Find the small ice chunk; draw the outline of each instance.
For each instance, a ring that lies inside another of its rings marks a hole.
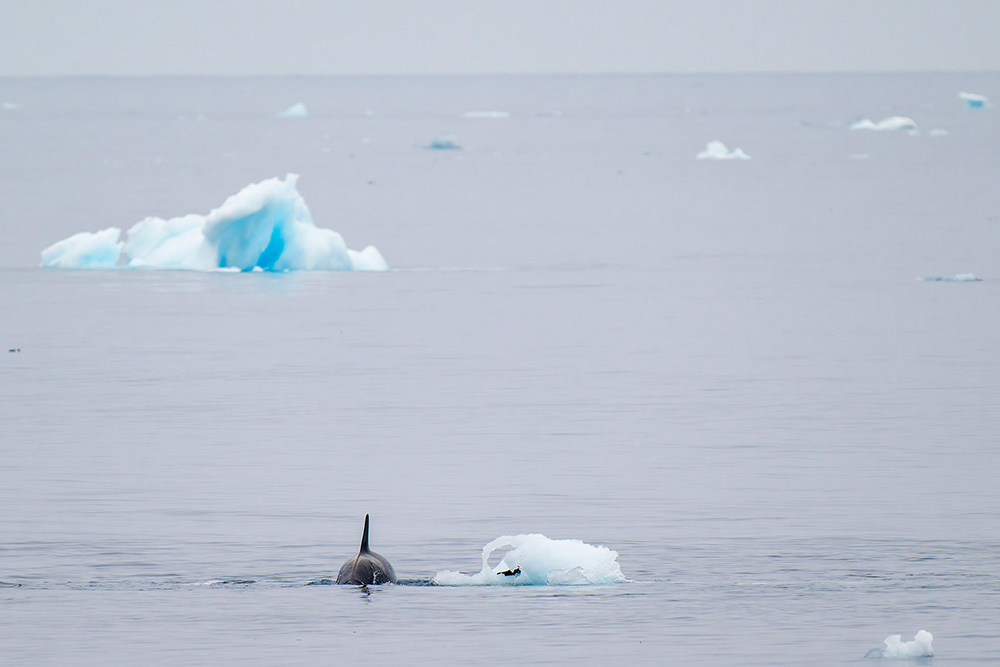
[[[503,119],[508,118],[511,114],[505,111],[491,110],[473,110],[464,112],[463,117],[467,119]]]
[[[351,269],[357,271],[387,271],[389,267],[386,261],[375,246],[370,245],[359,251],[347,248],[348,255],[351,260]]]
[[[914,658],[931,657],[935,655],[932,645],[933,637],[931,633],[925,630],[919,630],[912,641],[903,642],[900,635],[891,635],[884,640],[884,647],[871,649],[864,657],[868,658]]]
[[[929,131],[928,135],[931,137],[940,138],[949,136],[949,132],[947,130],[939,128],[934,128]]]
[[[981,109],[993,106],[989,103],[989,98],[983,95],[966,92],[961,92],[957,95],[962,99],[967,109]]]
[[[696,155],[696,159],[703,160],[707,159],[718,160],[749,160],[751,157],[740,148],[729,150],[723,142],[718,140],[707,142],[705,150]]]
[[[980,282],[982,279],[971,273],[964,273],[951,276],[931,276],[918,278],[919,281],[930,282]]]
[[[299,103],[294,104],[278,114],[278,117],[288,119],[299,119],[308,117],[308,111],[304,103]]]
[[[457,143],[457,137],[452,134],[438,136],[431,140],[431,142],[424,147],[433,150],[459,150],[463,147]]]
[[[6,101],[4,102],[0,102],[0,111],[15,111],[23,108],[22,104]]]
[[[854,121],[849,125],[849,129],[856,130],[889,131],[905,130],[914,134],[917,130],[917,124],[912,118],[903,116],[890,116],[876,123],[867,118],[862,118]]]

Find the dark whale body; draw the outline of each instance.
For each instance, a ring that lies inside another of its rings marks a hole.
[[[359,554],[345,562],[339,572],[336,582],[337,584],[358,585],[364,585],[388,583],[394,583],[398,580],[392,566],[385,558],[369,549],[369,517],[366,513],[363,535]]]

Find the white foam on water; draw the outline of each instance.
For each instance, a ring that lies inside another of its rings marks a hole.
[[[48,268],[96,269],[175,269],[205,271],[232,270],[240,271],[347,270],[385,271],[389,267],[375,246],[369,246],[360,251],[349,249],[340,234],[332,230],[315,227],[307,206],[296,188],[298,174],[288,174],[284,179],[274,178],[248,185],[205,216],[194,214],[168,219],[151,217],[134,224],[121,239],[120,230],[114,227],[92,233],[79,233],[45,248],[41,254],[41,266]]]
[[[748,160],[752,158],[740,148],[729,150],[723,142],[718,140],[707,142],[705,150],[696,155],[696,159],[703,160],[707,159],[718,160]]]
[[[884,641],[884,647],[872,649],[866,654],[865,658],[888,658],[893,659],[931,657],[935,656],[932,644],[933,638],[932,634],[925,630],[921,630],[916,633],[914,640],[906,642],[901,641],[901,635],[890,635]]]
[[[514,536],[502,536],[485,545],[482,552],[482,570],[470,575],[446,570],[436,573],[432,583],[449,586],[583,585],[623,583],[627,581],[620,569],[617,552],[602,546],[594,546],[575,539],[554,540],[539,534],[523,534]],[[491,568],[487,562],[495,552],[503,552],[499,563]]]

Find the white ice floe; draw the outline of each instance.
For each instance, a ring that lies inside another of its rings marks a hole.
[[[439,571],[433,579],[434,584],[451,586],[528,585],[575,585],[623,583],[627,581],[620,569],[617,552],[602,546],[594,546],[575,539],[553,540],[539,534],[522,534],[514,536],[502,536],[485,545],[482,551],[482,568],[480,572],[471,575],[450,571]],[[497,565],[491,568],[487,562],[494,552],[502,552],[502,557]]]
[[[13,111],[18,110],[23,108],[23,105],[18,103],[6,101],[4,102],[0,102],[0,111]]]
[[[228,270],[248,271],[337,270],[386,270],[388,265],[375,247],[369,246],[360,252],[347,248],[341,235],[330,229],[317,228],[303,199],[296,189],[298,175],[290,174],[283,179],[273,178],[247,186],[205,216],[194,214],[168,219],[150,217],[135,224],[120,238],[120,230],[114,227],[93,233],[79,233],[45,248],[41,254],[41,266],[49,268],[97,269],[127,268],[134,269],[179,269],[203,271]]]
[[[940,138],[949,136],[949,132],[947,130],[940,128],[934,128],[929,131],[928,133],[929,137]]]
[[[707,159],[718,160],[749,160],[751,157],[740,148],[729,150],[723,142],[718,140],[707,142],[705,150],[696,155],[696,159],[703,160]]]
[[[288,119],[299,119],[308,117],[308,111],[306,105],[300,102],[293,105],[278,114],[278,117]]]
[[[949,276],[930,276],[918,278],[917,280],[927,282],[980,282],[982,279],[971,273],[965,273]]]
[[[906,131],[912,133],[916,133],[918,129],[916,122],[911,118],[903,116],[890,116],[876,123],[870,119],[864,118],[852,122],[848,127],[852,130],[893,131]]]
[[[467,119],[503,119],[508,118],[511,114],[505,111],[491,110],[473,110],[463,113],[463,117]]]
[[[912,641],[903,642],[900,635],[890,635],[884,641],[884,647],[872,649],[866,654],[865,658],[914,658],[931,657],[935,656],[932,644],[933,636],[927,630],[919,630]]]
[[[965,92],[960,92],[958,96],[964,103],[967,109],[979,109],[992,107],[988,97],[983,95]]]

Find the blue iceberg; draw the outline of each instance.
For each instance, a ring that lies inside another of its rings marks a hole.
[[[457,141],[457,137],[451,133],[446,135],[440,135],[431,140],[429,144],[425,145],[425,148],[432,150],[461,150],[462,146]]]
[[[993,106],[989,103],[989,98],[983,95],[965,92],[960,92],[958,96],[962,99],[967,109],[981,109]]]
[[[482,568],[480,572],[470,575],[446,570],[437,573],[433,579],[434,584],[449,586],[583,585],[623,583],[627,581],[620,569],[617,552],[602,546],[595,546],[573,539],[554,540],[540,534],[502,536],[485,545],[482,551]],[[497,566],[491,568],[487,562],[493,553],[509,549],[503,555]]]
[[[369,246],[361,251],[349,250],[340,234],[330,229],[317,228],[303,199],[296,189],[298,174],[289,174],[283,179],[273,178],[247,186],[205,216],[194,214],[168,219],[151,217],[134,224],[122,237],[120,229],[113,227],[92,233],[86,232],[75,234],[44,249],[41,254],[41,266],[48,268],[88,269],[177,269],[202,271],[231,270],[237,271],[350,270],[384,271],[389,267],[375,246]]]

